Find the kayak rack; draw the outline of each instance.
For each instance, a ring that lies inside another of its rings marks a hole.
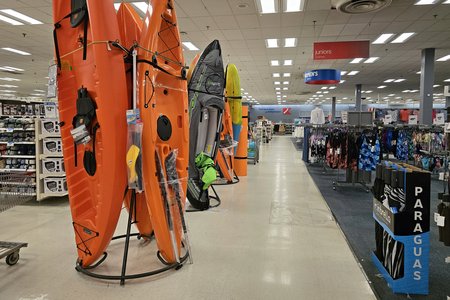
[[[95,278],[105,280],[120,281],[120,285],[124,285],[126,280],[135,279],[152,276],[174,269],[175,270],[181,269],[183,265],[189,257],[189,252],[186,251],[185,255],[180,258],[180,262],[172,263],[167,263],[162,257],[158,250],[157,257],[164,266],[162,268],[142,273],[132,274],[126,274],[127,268],[129,244],[130,242],[130,238],[135,236],[140,240],[143,236],[138,233],[131,233],[131,228],[133,224],[137,222],[136,218],[132,219],[136,214],[136,192],[133,188],[130,201],[130,213],[128,217],[127,228],[126,234],[113,237],[112,240],[125,239],[121,273],[120,275],[101,274],[91,271],[101,265],[106,260],[108,256],[107,252],[104,252],[103,256],[93,265],[85,267],[82,266],[82,262],[78,261],[76,263],[75,269],[82,274]],[[146,237],[150,240],[153,236],[153,233],[152,236]],[[186,246],[182,243],[183,249]]]

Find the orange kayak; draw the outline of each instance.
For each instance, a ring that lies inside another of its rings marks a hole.
[[[143,25],[143,21],[131,3],[121,3],[117,12],[117,18],[119,26],[120,36],[120,42],[126,49],[130,49],[134,44],[140,40]],[[133,213],[133,221],[142,237],[150,237],[153,231],[149,211],[146,202],[145,193],[141,192],[136,194],[135,208]],[[132,70],[132,63],[126,63],[125,68],[127,72],[127,93],[129,100],[129,109],[132,109],[132,94],[133,90],[132,79],[132,72],[129,72],[128,70]],[[129,191],[126,196],[124,203],[127,209],[129,210],[131,197],[131,192]]]
[[[185,75],[184,60],[177,20],[173,1],[169,0],[150,1],[151,8],[147,12],[141,37],[138,58],[139,108],[143,124],[142,145],[144,186],[148,208],[150,212],[154,232],[160,254],[165,261],[169,263],[180,262],[182,229],[181,224],[181,216],[184,206],[187,184],[189,152],[189,129],[187,85]],[[174,183],[173,176],[178,177],[178,185],[169,184],[168,177]],[[177,170],[169,175],[168,169]]]
[[[82,1],[53,0],[53,14],[55,25],[55,54],[60,67],[57,80],[58,84],[58,98],[64,159],[69,195],[69,199],[78,254],[78,263],[84,267],[91,265],[102,255],[110,242],[117,224],[123,201],[123,195],[127,183],[125,158],[127,135],[126,128],[127,90],[122,51],[110,45],[109,41],[114,41],[120,39],[113,0],[88,1],[85,7],[76,7]],[[73,2],[75,7],[70,7]],[[64,17],[70,14],[70,18]]]

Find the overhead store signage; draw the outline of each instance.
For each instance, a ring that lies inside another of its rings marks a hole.
[[[341,42],[315,42],[313,49],[314,56],[314,60],[342,59],[365,58],[369,58],[370,46],[370,41],[345,41]]]
[[[282,111],[283,115],[291,115],[291,108],[283,108]]]
[[[320,69],[318,70],[313,70],[305,72],[304,77],[304,81],[306,84],[319,85],[336,84],[340,82],[341,78],[341,72],[340,70],[332,69]]]

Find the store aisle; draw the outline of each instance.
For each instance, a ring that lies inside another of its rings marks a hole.
[[[0,240],[24,241],[29,242],[29,247],[22,250],[19,264],[8,268],[4,262],[0,262],[0,299],[123,299],[128,298],[145,299],[376,299],[317,188],[314,184],[292,143],[288,137],[275,137],[270,144],[263,144],[261,148],[261,163],[255,166],[249,165],[249,176],[236,185],[217,188],[223,202],[220,207],[209,211],[188,214],[195,264],[184,266],[180,271],[167,273],[154,278],[131,281],[123,288],[117,283],[105,283],[82,276],[74,270],[75,253],[68,204],[59,202],[17,207],[0,215]],[[129,271],[140,272],[157,267],[154,244],[144,245],[139,241],[133,241],[130,257]],[[119,262],[122,249],[120,244],[116,243],[111,246],[108,266],[103,266],[101,271],[118,272],[118,268],[112,266]],[[122,218],[118,233],[124,231],[124,218]]]

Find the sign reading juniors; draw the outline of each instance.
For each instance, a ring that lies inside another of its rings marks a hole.
[[[370,41],[345,41],[341,42],[314,42],[314,60],[341,59],[366,58],[370,56],[369,52],[370,48]]]

